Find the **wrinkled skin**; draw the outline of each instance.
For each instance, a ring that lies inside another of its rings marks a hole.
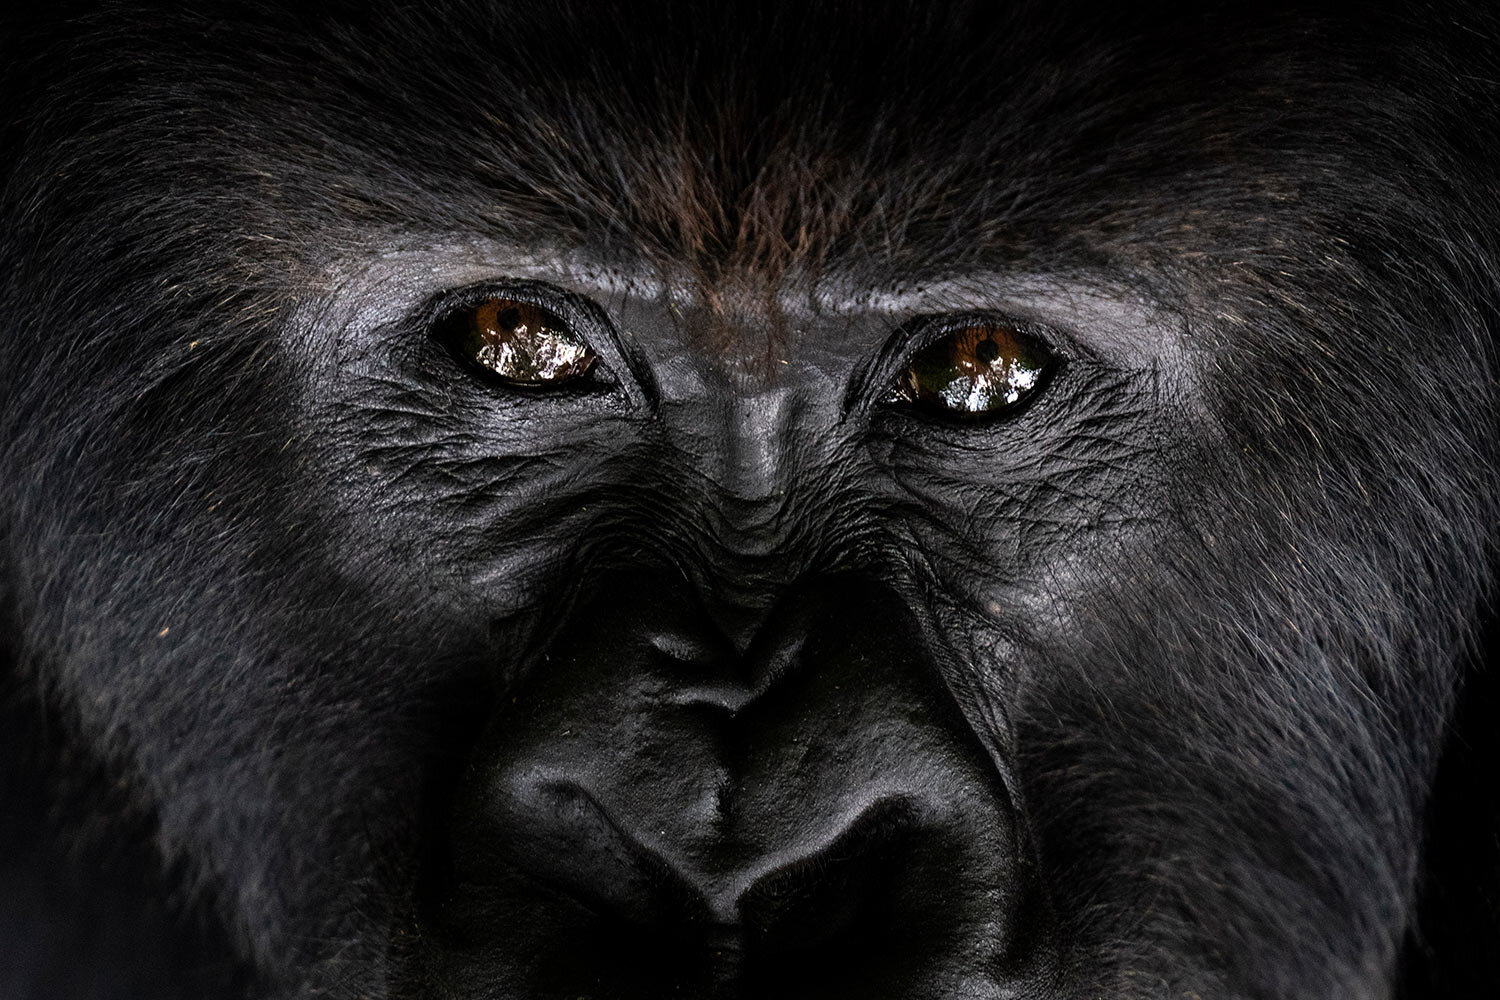
[[[0,237],[0,754],[0,994],[19,997],[726,998],[1412,997],[1485,995],[1499,985],[1492,680],[1483,671],[1496,518],[1497,27],[1483,11],[1342,20],[1258,6],[1140,12],[1032,8],[563,8],[478,4],[314,11],[42,10],[5,26]],[[1052,360],[1023,402],[977,420],[891,395],[902,366],[954,317],[1027,331]],[[456,300],[529,295],[593,352],[587,373],[557,386],[510,385],[465,365],[441,332]]]

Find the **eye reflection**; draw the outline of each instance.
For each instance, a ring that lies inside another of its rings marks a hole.
[[[598,357],[565,320],[548,310],[531,303],[493,296],[459,312],[450,320],[448,333],[451,347],[462,359],[512,384],[524,386],[554,386],[587,374]]]
[[[979,323],[962,328],[920,350],[898,378],[884,401],[913,404],[955,415],[977,415],[993,413],[1015,406],[1035,391],[1053,355],[1040,341],[1011,327],[999,324]]]

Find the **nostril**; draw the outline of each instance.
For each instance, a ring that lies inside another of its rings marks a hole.
[[[601,916],[635,927],[662,931],[708,922],[708,907],[700,892],[671,864],[622,827],[597,797],[573,780],[565,778],[522,779],[510,784],[490,815],[512,833],[504,840],[502,865],[534,883],[569,896]]]
[[[662,629],[650,632],[648,639],[650,647],[667,661],[678,665],[694,667],[705,667],[733,658],[733,653],[726,643],[711,641],[707,635],[680,629]]]
[[[800,857],[758,878],[743,894],[738,904],[749,948],[762,952],[827,954],[838,949],[841,940],[866,948],[907,924],[922,901],[913,896],[908,875],[925,835],[921,809],[907,797],[884,798],[865,809],[834,841],[811,855]]]

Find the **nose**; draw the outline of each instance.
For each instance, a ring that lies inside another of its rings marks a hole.
[[[799,575],[809,554],[806,539],[818,534],[820,515],[828,514],[826,503],[818,504],[806,495],[810,483],[827,486],[809,475],[808,469],[828,466],[825,450],[836,445],[808,429],[836,422],[827,414],[814,411],[839,405],[837,388],[816,380],[804,383],[725,391],[712,400],[712,417],[699,424],[697,441],[683,441],[684,447],[695,456],[708,456],[710,498],[699,507],[709,512],[712,527],[704,536],[711,555],[700,563],[715,567],[713,575],[697,581],[695,601],[706,617],[702,626],[728,639],[731,648],[743,654],[760,631],[786,581]]]
[[[574,960],[536,972],[546,989],[573,990],[587,976],[641,975],[653,965],[634,960],[609,969],[578,956],[581,938],[671,952],[657,967],[677,975],[694,968],[704,994],[756,984],[779,996],[778,977],[879,982],[882,955],[906,973],[925,966],[950,979],[987,975],[1007,950],[1014,901],[1020,896],[1014,824],[1007,797],[980,747],[963,726],[912,616],[891,591],[875,581],[839,576],[794,588],[777,604],[742,654],[714,629],[679,582],[631,574],[602,587],[544,665],[496,714],[461,798],[452,848],[457,882],[492,905],[459,916],[466,937],[492,935],[533,957],[570,953]],[[648,993],[664,983],[637,984]]]

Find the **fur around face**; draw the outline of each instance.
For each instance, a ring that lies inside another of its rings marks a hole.
[[[1500,271],[1496,20],[1480,6],[1358,12],[1162,5],[1100,12],[1090,6],[462,4],[120,6],[15,14],[0,43],[0,334],[1,850],[0,991],[9,996],[417,996],[404,953],[439,774],[456,769],[479,722],[469,696],[493,653],[481,606],[528,623],[558,588],[571,537],[559,516],[523,536],[485,535],[473,507],[474,408],[398,342],[407,307],[473,260],[656,287],[683,307],[683,348],[755,382],[807,347],[807,318],[908,295],[945,309],[1033,287],[1063,315],[1147,316],[1081,333],[1047,427],[982,447],[923,430],[879,439],[891,461],[850,457],[791,484],[804,559],[892,564],[963,661],[961,710],[1003,743],[1057,931],[1046,996],[1477,996],[1495,987],[1500,892],[1492,678],[1484,672],[1497,514],[1495,309]],[[597,500],[647,511],[634,542],[719,571],[711,545],[660,525],[719,523],[685,447],[670,470],[631,465],[635,479],[688,484],[664,501],[616,484]],[[495,537],[505,581],[478,595],[459,580],[480,538]],[[868,465],[898,469],[900,501],[838,491]],[[517,498],[546,492],[507,468]],[[488,438],[534,433],[517,417]],[[577,455],[543,435],[537,454]]]

